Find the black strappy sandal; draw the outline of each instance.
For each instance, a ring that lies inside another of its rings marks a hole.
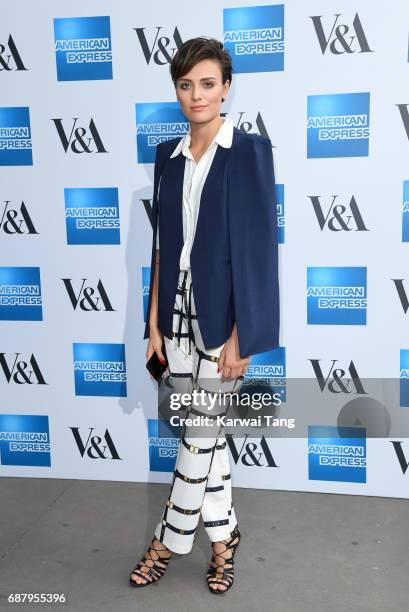
[[[209,590],[213,593],[218,594],[223,594],[233,585],[234,579],[234,556],[241,539],[241,534],[237,526],[236,526],[230,539],[221,541],[224,544],[225,548],[221,553],[213,554],[210,561],[216,565],[209,565],[206,577]],[[232,550],[231,558],[227,558],[222,556],[227,550]],[[212,587],[211,584],[222,584],[225,588],[221,590]],[[222,564],[218,563],[216,560],[217,557],[223,560]]]
[[[158,581],[164,574],[168,564],[169,560],[172,556],[166,557],[161,557],[160,552],[172,552],[167,549],[159,549],[154,546],[154,542],[157,538],[154,537],[150,546],[143,557],[129,575],[130,584],[135,587],[143,587]],[[137,583],[132,577],[133,573],[145,580],[141,583]],[[158,559],[153,559],[151,553],[153,549],[158,555]],[[149,571],[141,571],[142,566],[148,567]],[[153,562],[153,566],[147,565],[149,560]],[[161,566],[157,563],[163,564]]]

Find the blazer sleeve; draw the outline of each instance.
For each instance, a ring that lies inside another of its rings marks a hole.
[[[232,148],[228,179],[228,211],[234,309],[237,328],[239,349],[241,359],[279,347],[279,322],[278,237],[275,184],[275,180],[271,140],[257,135],[243,135],[235,148]]]
[[[158,251],[159,247],[159,206],[158,204],[157,211],[157,220],[156,239],[156,248]],[[159,204],[160,185],[160,177],[159,180],[158,190],[157,197],[157,201]]]
[[[147,309],[145,328],[143,339],[149,338],[149,316],[151,305],[154,272],[157,243],[158,223],[158,193],[159,181],[163,168],[166,157],[164,153],[162,143],[159,143],[156,148],[155,164],[154,169],[154,183],[152,203],[152,218],[151,216],[153,233],[152,238],[151,260],[150,273],[150,281],[148,302]]]

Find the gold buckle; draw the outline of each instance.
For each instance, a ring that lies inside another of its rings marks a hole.
[[[184,529],[181,529],[180,532],[181,535],[185,534],[184,533]]]
[[[192,510],[190,509],[189,509],[185,511],[185,514],[190,514],[188,515],[192,514]]]
[[[162,520],[162,525],[166,525],[166,523],[167,525],[166,520]]]
[[[188,479],[188,477],[187,476],[183,476],[183,478],[186,482]]]
[[[189,446],[189,451],[193,453],[198,454],[199,450],[199,448],[192,445]]]
[[[173,502],[169,500],[168,500],[167,504],[169,508],[173,508]]]

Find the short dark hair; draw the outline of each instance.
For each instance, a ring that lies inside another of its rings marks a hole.
[[[222,74],[222,81],[223,85],[228,79],[231,85],[232,77],[232,61],[230,55],[221,42],[217,39],[203,36],[190,39],[182,43],[173,58],[170,67],[171,78],[175,86],[178,79],[183,77],[187,73],[200,61],[206,59],[213,59],[219,62]]]

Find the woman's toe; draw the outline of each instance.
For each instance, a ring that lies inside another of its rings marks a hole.
[[[215,582],[214,582],[210,585],[215,589],[213,590],[218,590],[222,591],[225,590],[225,587],[223,583],[219,581]]]
[[[144,583],[146,581],[143,578],[140,574],[132,574],[132,580],[133,580],[138,584]]]

